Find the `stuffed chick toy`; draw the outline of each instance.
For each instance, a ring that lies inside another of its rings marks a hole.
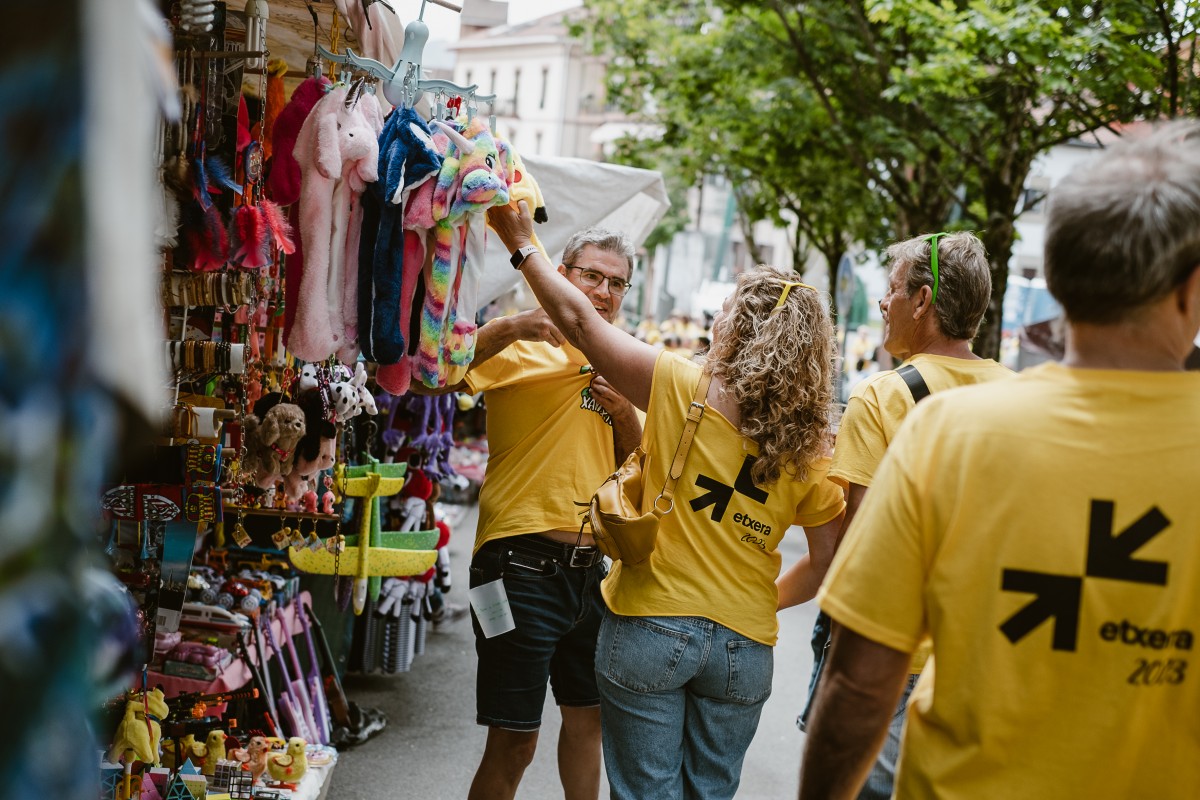
[[[271,754],[268,759],[268,771],[274,780],[283,783],[296,783],[300,781],[307,770],[306,749],[306,743],[304,739],[299,737],[293,737],[288,740],[285,754]]]

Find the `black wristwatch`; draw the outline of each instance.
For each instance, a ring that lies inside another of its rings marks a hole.
[[[526,259],[532,254],[538,252],[538,248],[531,244],[520,248],[510,256],[510,262],[514,268],[519,270]]]

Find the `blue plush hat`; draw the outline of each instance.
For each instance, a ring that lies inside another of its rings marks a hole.
[[[435,146],[427,123],[411,108],[397,108],[387,117],[379,142],[379,182],[368,189],[372,197],[363,204],[366,214],[360,248],[359,299],[359,325],[363,354],[367,359],[384,365],[397,363],[405,354],[405,327],[400,318],[402,310],[412,306],[412,297],[403,297],[404,247],[404,202],[412,191],[440,171],[443,158]],[[373,226],[372,219],[377,216],[378,224]]]

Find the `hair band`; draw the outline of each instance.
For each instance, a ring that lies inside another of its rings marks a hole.
[[[800,287],[809,289],[815,292],[817,291],[816,287],[803,282],[794,282],[785,280],[782,292],[776,304],[771,313],[774,313],[782,308],[790,292],[793,287]]]

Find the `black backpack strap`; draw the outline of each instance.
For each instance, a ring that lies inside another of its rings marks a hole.
[[[930,395],[930,389],[916,367],[910,364],[899,368],[895,371],[904,381],[908,387],[915,403],[918,403]]]

